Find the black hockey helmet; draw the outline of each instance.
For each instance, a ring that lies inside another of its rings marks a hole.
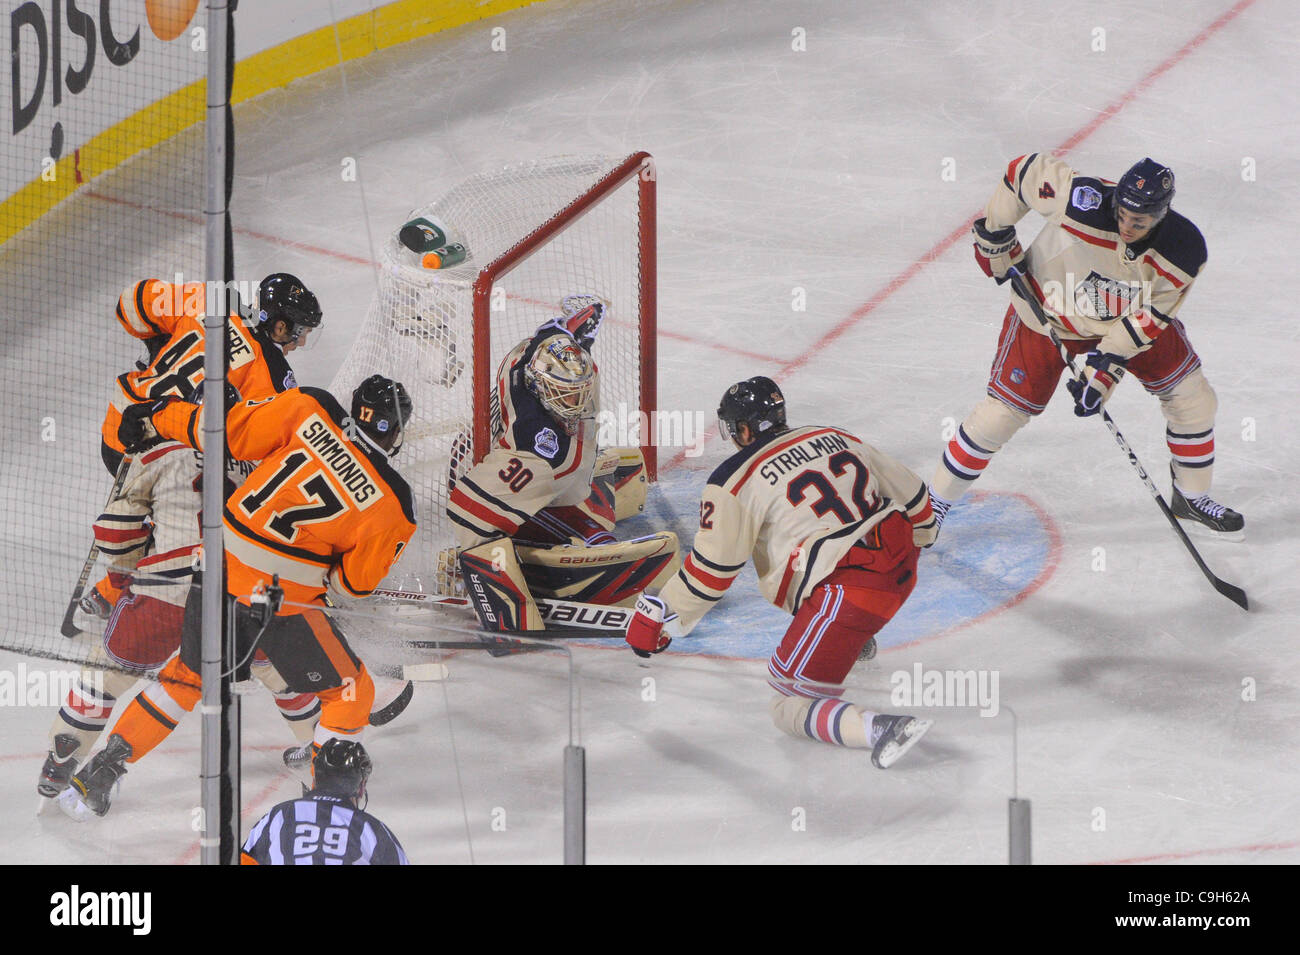
[[[765,376],[756,376],[731,386],[723,395],[717,412],[722,436],[735,442],[740,424],[746,424],[753,435],[758,436],[769,432],[776,433],[787,430],[785,400],[781,391],[773,380]]]
[[[341,796],[359,803],[364,799],[367,782],[372,770],[372,761],[360,742],[332,737],[321,746],[313,758],[314,791]]]
[[[350,412],[353,422],[365,433],[377,442],[384,443],[391,456],[396,454],[402,442],[402,433],[412,413],[413,407],[412,400],[402,384],[379,374],[374,374],[361,383],[353,392]],[[395,440],[391,443],[386,442],[395,434]]]
[[[297,340],[303,328],[314,329],[322,325],[322,313],[316,296],[296,277],[288,273],[273,273],[262,280],[258,289],[258,308],[257,317],[260,325],[269,329],[276,320],[282,320],[289,324],[293,340]]]
[[[1174,175],[1170,169],[1149,158],[1145,158],[1125,172],[1117,182],[1113,195],[1113,211],[1117,212],[1121,207],[1134,214],[1152,216],[1157,223],[1167,213],[1175,193]]]

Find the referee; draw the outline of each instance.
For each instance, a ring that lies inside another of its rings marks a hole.
[[[361,743],[332,737],[317,752],[313,760],[314,786],[299,799],[279,803],[254,825],[242,847],[241,865],[406,865],[410,862],[396,837],[381,821],[360,809],[366,802],[366,784],[373,765]]]

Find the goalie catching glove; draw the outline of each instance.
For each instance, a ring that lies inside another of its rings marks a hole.
[[[633,618],[628,625],[626,640],[638,656],[646,658],[667,648],[671,642],[671,638],[663,633],[664,626],[676,619],[677,615],[671,612],[663,600],[643,593],[637,599]]]
[[[1075,416],[1085,417],[1097,414],[1124,373],[1126,360],[1118,356],[1094,350],[1088,353],[1083,371],[1084,378],[1073,378],[1065,384],[1075,400]]]
[[[1014,226],[991,231],[986,228],[986,219],[982,217],[974,221],[972,231],[975,238],[974,246],[977,263],[986,275],[995,279],[999,285],[1007,281],[1009,270],[1013,267],[1020,267],[1024,260],[1025,254],[1018,240]]]

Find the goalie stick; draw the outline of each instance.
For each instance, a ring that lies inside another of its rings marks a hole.
[[[632,608],[587,603],[556,598],[538,597],[534,600],[546,621],[555,620],[565,626],[557,628],[548,627],[543,631],[522,631],[520,635],[543,636],[580,636],[599,637],[616,633],[621,636],[633,613]],[[468,598],[441,596],[410,591],[377,589],[371,595],[427,606],[444,606],[461,608],[472,611],[473,607]]]
[[[1166,518],[1202,572],[1220,594],[1234,602],[1244,610],[1249,610],[1247,596],[1244,590],[1219,578],[1210,570],[1194,545],[1107,411],[1103,407],[1099,413],[1121,449],[1127,454],[1129,461]],[[1086,379],[1075,364],[1058,335],[1051,326],[1037,298],[1027,286],[1023,273],[1016,266],[1008,269],[1008,276],[1017,294],[1024,299],[1057,348],[1070,373],[1077,379],[1086,383]]]
[[[97,561],[99,553],[98,539],[92,538],[92,542],[61,624],[61,633],[66,638],[74,638],[83,631],[75,625],[74,616],[84,592],[90,575]],[[121,492],[131,463],[131,456],[124,455],[119,465],[114,481],[105,505],[105,509],[115,501]]]

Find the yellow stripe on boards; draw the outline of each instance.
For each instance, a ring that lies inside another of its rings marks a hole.
[[[231,104],[238,104],[293,81],[400,44],[537,3],[546,0],[401,0],[320,28],[237,62]],[[86,183],[194,125],[205,113],[206,80],[198,80],[141,110],[91,138],[85,145],[55,162],[53,181],[36,178],[0,204],[0,245],[25,229]]]

